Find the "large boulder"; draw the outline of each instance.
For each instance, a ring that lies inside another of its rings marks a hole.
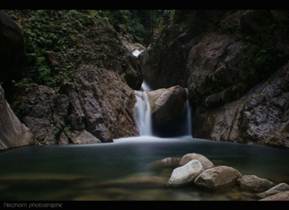
[[[196,185],[210,189],[221,189],[225,187],[230,186],[236,183],[237,179],[241,176],[241,173],[237,170],[231,167],[225,166],[216,166],[218,167],[211,168],[204,171],[197,177],[194,181]]]
[[[272,181],[262,178],[259,177],[255,175],[243,175],[242,177],[238,179],[238,181],[240,185],[241,189],[251,191],[257,192],[261,192],[267,190],[271,187],[275,185],[274,184]]]
[[[21,29],[19,27],[8,15],[1,11],[0,12],[0,69],[1,67],[0,76],[0,82],[4,82],[4,86],[13,80],[19,79],[21,77],[23,64],[24,64],[24,41]]]
[[[147,93],[151,108],[151,112],[154,132],[159,135],[166,135],[170,134],[174,132],[180,132],[184,126],[181,123],[186,116],[186,103],[187,97],[186,90],[180,86],[175,86],[165,89],[165,88],[147,92]]]
[[[46,86],[36,85],[32,85],[19,91],[14,106],[19,116],[32,131],[35,137],[37,142],[45,144],[66,143],[97,143],[97,139],[101,140],[103,142],[111,141],[115,138],[137,135],[137,131],[133,116],[133,112],[135,100],[134,91],[128,87],[118,74],[108,70],[89,65],[82,65],[78,70],[73,79],[75,83],[64,85],[57,91]],[[91,135],[97,138],[93,139]],[[90,136],[88,141],[87,136]]]
[[[258,194],[259,197],[264,198],[278,193],[286,191],[289,191],[289,185],[285,183],[281,183],[269,189],[264,192]]]
[[[214,165],[209,159],[204,156],[200,154],[194,153],[189,153],[185,155],[181,158],[181,159],[179,163],[180,165],[184,165],[188,163],[188,162],[192,160],[196,160],[200,161],[202,165],[205,170],[213,167]]]
[[[19,120],[10,107],[10,106],[6,100],[5,101],[4,91],[1,85],[0,86],[0,139],[0,150],[5,149],[32,144],[33,142],[32,134],[28,128]]]
[[[200,161],[196,160],[191,160],[186,164],[180,167],[174,169],[168,182],[168,184],[173,186],[177,186],[192,182],[196,176],[197,176],[204,170],[202,165]]]

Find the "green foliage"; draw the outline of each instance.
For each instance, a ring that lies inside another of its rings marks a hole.
[[[26,65],[26,79],[19,84],[27,84],[29,81],[50,86],[51,87],[57,87],[64,83],[70,82],[73,70],[81,63],[98,62],[103,62],[110,63],[112,54],[109,50],[110,48],[104,45],[110,44],[111,46],[119,44],[112,41],[115,35],[107,33],[105,37],[98,34],[97,28],[101,25],[108,27],[113,26],[118,32],[132,35],[137,42],[149,43],[154,31],[154,27],[158,27],[161,19],[166,16],[164,11],[158,10],[12,10],[7,12],[15,18],[23,30],[27,60]]]

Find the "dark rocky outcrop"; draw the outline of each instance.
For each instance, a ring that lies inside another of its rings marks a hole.
[[[89,141],[83,140],[75,140],[75,137],[81,135],[81,132],[85,132],[85,134],[92,135],[99,139],[103,142],[110,141],[115,138],[135,135],[137,133],[133,116],[133,109],[135,101],[134,93],[116,73],[111,71],[93,66],[81,66],[75,75],[73,84],[68,84],[63,86],[57,91],[46,86],[36,85],[31,86],[18,92],[17,99],[14,107],[18,115],[29,128],[31,128],[37,142],[47,144],[85,143],[97,142],[97,140]]]
[[[188,88],[190,101],[194,115],[193,132],[195,137],[229,141],[252,142],[288,147],[288,133],[287,129],[289,122],[287,118],[288,107],[286,102],[288,93],[287,87],[288,81],[287,77],[289,52],[289,32],[288,28],[289,16],[288,11],[263,10],[217,11],[198,10],[200,11],[181,11],[176,13],[174,22],[165,29],[157,40],[146,52],[143,59],[144,65],[142,70],[146,81],[152,88],[162,88],[174,85],[181,85]]]
[[[1,76],[0,81],[5,83],[22,78],[14,87],[12,96],[10,89],[8,96],[11,96],[12,107],[16,114],[31,131],[34,136],[34,143],[45,144],[74,144],[107,142],[115,138],[136,135],[137,131],[133,117],[133,109],[135,101],[133,90],[129,87],[136,89],[140,88],[142,77],[138,59],[131,55],[129,39],[124,43],[122,37],[105,19],[89,12],[72,10],[66,11],[22,10],[5,10],[21,27],[22,31],[13,20],[4,13],[0,13]],[[22,76],[22,66],[25,55],[26,60],[24,67],[25,71]],[[22,132],[25,127],[19,127],[17,135]],[[16,145],[24,144],[21,139]],[[11,142],[16,139],[11,137]],[[7,140],[1,137],[1,141]]]
[[[1,85],[0,86],[0,150],[9,148],[14,147],[22,146],[32,144],[33,140],[32,135],[29,129],[22,123],[20,121],[14,113],[5,99],[4,91]]]
[[[0,81],[6,92],[13,92],[13,88],[12,81],[15,80],[19,80],[23,74],[23,67],[25,59],[24,48],[24,41],[21,29],[19,27],[6,13],[0,11],[0,70]],[[10,99],[11,94],[6,95],[6,99]]]

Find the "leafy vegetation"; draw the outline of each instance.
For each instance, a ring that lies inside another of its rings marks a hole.
[[[18,84],[23,85],[35,82],[53,87],[57,87],[64,83],[70,82],[71,74],[78,65],[83,62],[89,63],[93,62],[102,67],[104,62],[109,66],[112,62],[111,56],[115,58],[118,52],[113,53],[109,51],[108,45],[112,46],[121,44],[116,41],[115,34],[108,30],[107,32],[98,32],[99,27],[106,28],[113,27],[116,31],[129,37],[133,41],[148,44],[156,31],[155,28],[160,28],[162,24],[169,20],[173,13],[172,11],[152,10],[54,10],[9,10],[5,11],[16,20],[22,28],[25,42],[26,54],[26,73],[25,78]]]

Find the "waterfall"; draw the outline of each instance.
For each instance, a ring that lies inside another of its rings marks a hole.
[[[149,102],[147,93],[145,91],[143,92],[139,91],[135,91],[136,98],[135,111],[135,117],[138,129],[141,136],[152,136],[152,128],[151,111],[150,104]]]
[[[144,91],[151,91],[152,90],[149,86],[144,80],[141,86],[141,90]]]
[[[191,114],[191,109],[189,101],[189,99],[187,99],[186,104],[186,126],[187,130],[186,133],[187,131],[186,135],[191,136],[192,136],[192,129]]]
[[[132,53],[133,56],[138,57],[139,57],[140,54],[143,53],[143,50],[141,50],[135,49]]]

